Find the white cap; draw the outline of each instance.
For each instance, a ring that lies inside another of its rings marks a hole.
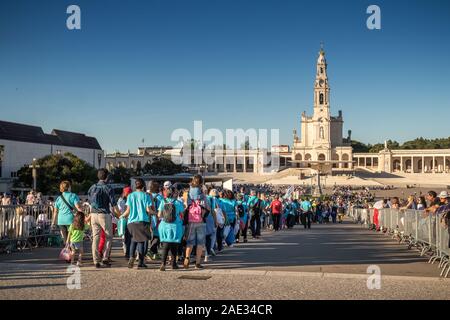
[[[449,196],[448,192],[446,191],[442,191],[439,195],[438,197],[441,198],[448,198]]]
[[[166,188],[170,188],[172,185],[173,184],[169,181],[165,181],[167,182],[164,182],[163,187]]]

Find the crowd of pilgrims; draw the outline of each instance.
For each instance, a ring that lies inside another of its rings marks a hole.
[[[75,210],[74,218],[61,222],[61,216],[69,213],[66,208],[75,207],[80,209],[77,197],[70,193],[70,184],[66,181],[60,185],[62,194],[55,202],[54,224],[59,226],[65,243],[71,248],[72,256],[71,263],[81,264],[83,253],[83,242],[86,238],[80,235],[90,228],[94,263],[97,268],[112,266],[110,257],[113,234],[117,234],[123,238],[123,250],[129,268],[134,268],[136,261],[138,270],[147,268],[146,262],[151,260],[160,262],[160,270],[165,271],[167,265],[171,265],[173,269],[178,269],[181,262],[184,268],[190,268],[192,259],[196,269],[204,268],[203,264],[212,261],[212,257],[218,254],[237,243],[247,243],[249,238],[260,239],[262,230],[277,232],[283,229],[292,229],[296,224],[310,230],[312,223],[334,223],[341,222],[345,212],[347,195],[339,188],[328,199],[310,198],[303,187],[263,185],[236,185],[230,190],[205,185],[202,176],[195,175],[189,185],[185,185],[168,181],[161,185],[155,181],[145,182],[138,178],[133,186],[126,186],[117,202],[99,172],[99,182],[91,187],[88,193],[89,214],[84,214],[82,210]]]

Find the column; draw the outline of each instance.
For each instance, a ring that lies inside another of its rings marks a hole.
[[[236,173],[237,171],[237,157],[238,159],[237,155],[233,157],[233,172]]]
[[[425,158],[426,157],[422,156],[422,173],[424,173],[425,163]]]
[[[446,156],[442,157],[444,158],[444,168],[443,173],[446,173],[446,168],[447,170],[446,165]]]
[[[246,157],[244,154],[243,161],[244,159],[243,164],[243,170],[245,174],[247,172],[247,168]]]
[[[411,173],[415,173],[414,166],[414,158],[415,157],[411,156]]]
[[[436,173],[435,158],[435,156],[433,156],[432,165],[433,170],[432,173]]]
[[[400,172],[403,172],[403,156],[401,156],[400,159]]]

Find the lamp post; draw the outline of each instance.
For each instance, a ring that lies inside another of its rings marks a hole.
[[[33,185],[33,190],[36,191],[37,189],[37,170],[40,166],[36,164],[37,160],[36,158],[33,158],[32,165],[29,167],[32,169]]]

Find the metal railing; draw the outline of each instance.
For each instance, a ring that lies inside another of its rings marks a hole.
[[[385,234],[392,237],[400,242],[408,245],[408,249],[415,248],[419,250],[421,256],[427,255],[430,257],[428,263],[433,264],[437,261],[440,261],[438,266],[441,270],[440,276],[448,277],[450,270],[450,263],[449,232],[448,227],[444,225],[440,214],[429,214],[424,211],[416,210],[380,209],[381,210],[350,207],[347,211],[347,215],[356,223],[358,223],[365,227]]]
[[[53,207],[46,205],[17,205],[15,206],[0,206],[0,251],[4,251],[9,252],[22,249],[43,246],[48,237],[56,232],[50,229],[53,216]]]

